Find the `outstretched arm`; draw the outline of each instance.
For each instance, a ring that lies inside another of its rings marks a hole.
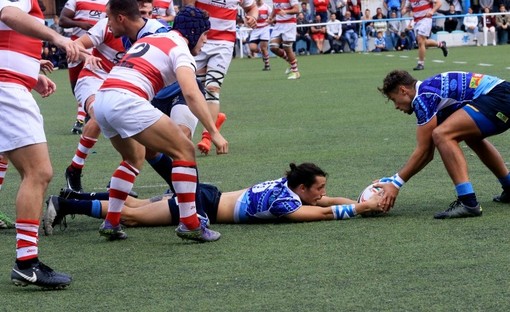
[[[378,183],[374,185],[383,188],[384,194],[380,203],[383,209],[387,211],[393,207],[397,196],[398,196],[400,186],[420,171],[433,159],[435,147],[432,137],[432,132],[437,126],[437,118],[435,115],[428,123],[420,126],[418,126],[416,134],[417,146],[402,169],[397,174],[401,180],[400,183]]]

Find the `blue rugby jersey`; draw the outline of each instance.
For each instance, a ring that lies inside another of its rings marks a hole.
[[[468,72],[445,72],[429,78],[423,81],[419,81],[416,86],[417,92],[415,97],[412,102],[413,109],[416,115],[418,125],[422,125],[427,123],[439,112],[447,109],[452,112],[493,89],[497,85],[503,81],[502,79],[492,76]]]
[[[248,220],[241,220],[247,222],[255,222],[258,220],[276,219],[296,211],[303,205],[298,195],[288,188],[286,177],[275,180],[262,182],[251,187],[246,191],[245,195],[247,200],[245,204],[240,207],[241,212],[244,212]]]

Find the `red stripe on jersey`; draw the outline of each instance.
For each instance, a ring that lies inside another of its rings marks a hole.
[[[295,18],[290,18],[292,19],[284,20],[277,20],[276,23],[296,23],[297,21],[297,19]]]
[[[223,40],[233,42],[235,42],[236,37],[236,33],[235,32],[225,31],[221,31],[210,29],[207,34],[207,39],[216,40]]]
[[[106,5],[104,4],[95,3],[91,2],[87,2],[77,1],[76,6],[76,11],[98,11],[102,13],[106,11]]]
[[[421,5],[423,6],[412,7],[412,12],[415,13],[413,12],[418,12],[426,10],[432,9],[433,7],[432,3],[427,3],[429,4]]]
[[[0,31],[0,49],[4,50],[8,50],[23,54],[33,58],[40,59],[41,55],[42,45],[42,41],[37,39],[32,38],[21,34],[11,30],[5,31]]]
[[[207,11],[211,17],[219,19],[233,21],[235,22],[237,15],[237,10],[227,9],[229,8],[222,8],[217,6],[201,3],[203,2],[196,2],[195,5],[196,7]]]
[[[100,90],[109,89],[122,89],[127,90],[147,100],[149,99],[147,93],[142,89],[124,80],[122,80],[111,78],[107,78],[100,88]]]
[[[4,82],[13,83],[26,87],[30,92],[34,85],[36,85],[37,81],[32,77],[21,74],[21,73],[9,71],[4,69],[0,69],[0,82]]]
[[[78,79],[80,78],[89,77],[95,77],[99,79],[104,79],[92,71],[87,68],[82,68],[82,69],[79,74]]]
[[[173,48],[178,45],[171,39],[167,37],[144,37],[137,41],[140,42],[145,42],[156,48],[157,48],[163,52],[164,54],[169,55],[170,52],[172,48]]]
[[[153,7],[157,8],[161,8],[168,9],[170,4],[170,1],[164,1],[156,0],[154,1],[153,2]]]

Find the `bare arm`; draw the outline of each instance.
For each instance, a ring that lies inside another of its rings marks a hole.
[[[417,146],[402,169],[398,173],[401,178],[406,182],[413,176],[423,169],[434,157],[435,146],[432,137],[432,132],[437,126],[437,117],[435,116],[426,124],[418,127],[416,132]],[[399,191],[400,190],[391,183],[383,183],[375,185],[382,187],[385,192],[381,201],[381,205],[386,211],[392,208],[394,204]]]
[[[11,7],[9,6],[2,9],[0,16],[1,21],[14,30],[24,35],[40,39],[41,40],[50,42],[54,44],[58,47],[66,50],[68,60],[73,61],[79,60],[80,52],[86,53],[86,51],[75,44],[69,39],[62,36],[50,28],[43,25],[36,19],[25,12],[16,7]]]
[[[80,21],[75,21],[74,18],[75,12],[69,9],[65,8],[64,8],[61,13],[59,19],[59,25],[64,28],[71,28],[78,27],[87,30],[92,27],[92,25],[88,23]]]
[[[246,12],[245,21],[246,25],[251,28],[256,28],[258,16],[259,15],[258,8],[254,2],[251,6],[244,8],[245,14]]]

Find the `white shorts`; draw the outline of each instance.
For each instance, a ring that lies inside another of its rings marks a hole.
[[[104,80],[94,76],[84,76],[86,77],[79,78],[76,84],[74,91],[75,96],[78,102],[81,106],[85,108],[85,103],[87,99],[91,96],[96,94],[98,90],[104,81]]]
[[[265,26],[267,27],[253,29],[251,32],[249,37],[250,41],[250,42],[265,41],[269,41],[270,37],[270,28],[269,26]]]
[[[43,119],[38,106],[30,92],[24,87],[15,84],[3,83],[0,86],[0,153],[15,150],[15,149],[31,145],[46,142],[46,137],[44,132]]]
[[[123,138],[131,137],[141,132],[149,127],[159,120],[164,113],[152,106],[150,102],[143,98],[130,93],[126,93],[115,90],[101,90],[96,93],[94,108],[95,118],[101,130],[105,137],[110,138],[119,135]]]
[[[224,76],[227,72],[232,59],[234,45],[221,44],[211,43],[207,42],[202,48],[199,54],[195,58],[197,69],[198,70],[205,68],[208,70],[215,70],[221,72]]]
[[[198,119],[191,111],[187,105],[178,104],[180,105],[174,105],[170,113],[170,117],[172,121],[173,121],[178,125],[182,125],[186,127],[190,130],[192,138],[195,131],[198,123]]]
[[[271,34],[271,39],[281,37],[281,40],[285,42],[294,42],[296,39],[296,23],[276,23]]]
[[[430,37],[432,26],[432,19],[430,18],[424,18],[416,23],[414,26],[414,31],[416,36],[420,35],[428,38],[429,37]]]

